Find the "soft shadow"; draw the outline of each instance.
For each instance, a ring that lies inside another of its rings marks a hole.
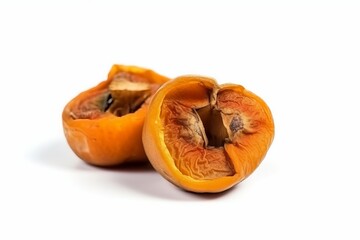
[[[126,163],[116,166],[105,167],[93,166],[101,170],[112,172],[124,172],[135,173],[140,172],[155,171],[150,162],[136,162],[132,163]]]
[[[56,141],[52,141],[40,146],[31,153],[31,158],[36,162],[42,165],[55,168],[61,168],[81,170],[94,170],[113,171],[111,172],[120,171],[132,172],[141,171],[153,171],[152,167],[149,162],[141,163],[130,163],[112,167],[101,167],[89,164],[85,162],[76,156],[72,151],[65,141],[58,140]]]
[[[230,194],[237,188],[239,188],[239,186],[235,186],[225,191],[218,193],[189,193],[195,195],[196,195],[196,197],[200,199],[211,200],[220,198],[225,197],[225,196]]]
[[[58,140],[59,141],[52,141],[40,146],[36,149],[31,154],[32,159],[39,164],[50,167],[57,168],[72,168],[76,167],[79,163],[80,159],[74,154],[68,146],[66,142]]]
[[[195,193],[189,192],[177,187],[166,180],[154,170],[150,163],[129,163],[113,167],[100,167],[91,165],[84,162],[73,153],[65,141],[57,140],[59,141],[53,141],[40,146],[32,152],[31,157],[35,162],[44,166],[61,169],[85,170],[90,171],[106,171],[110,173],[111,177],[109,178],[104,178],[104,184],[109,184],[105,181],[113,181],[112,184],[118,184],[131,190],[151,197],[179,201],[201,201],[217,199],[230,194],[235,187],[222,193]]]
[[[116,176],[115,180],[116,184],[120,184],[129,188],[134,191],[153,197],[158,198],[179,201],[200,201],[211,200],[220,198],[224,197],[232,192],[235,187],[226,191],[219,193],[194,193],[186,191],[170,183],[154,170],[150,171],[142,171],[136,170],[135,174],[131,173],[127,173]]]

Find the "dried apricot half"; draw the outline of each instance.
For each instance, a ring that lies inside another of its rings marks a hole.
[[[230,188],[246,178],[256,169],[268,151],[274,137],[274,122],[270,109],[262,99],[242,86],[234,84],[218,85],[215,79],[199,76],[181,76],[164,84],[152,98],[143,128],[143,140],[145,151],[153,167],[165,178],[179,187],[192,192],[220,192]]]
[[[103,166],[108,166],[117,165],[126,162],[143,161],[147,160],[143,147],[141,135],[144,119],[148,109],[149,99],[161,85],[169,79],[149,69],[134,66],[114,65],[111,69],[108,75],[108,79],[102,82],[96,86],[81,93],[70,101],[65,107],[62,114],[63,127],[66,139],[69,145],[75,154],[84,161],[94,165]]]

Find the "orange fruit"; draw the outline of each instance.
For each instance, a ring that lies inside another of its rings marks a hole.
[[[114,65],[109,72],[107,80],[103,81],[96,86],[81,93],[71,100],[64,108],[62,115],[62,120],[65,136],[68,144],[76,155],[81,159],[90,164],[101,166],[111,166],[129,162],[147,161],[142,142],[142,130],[144,119],[148,110],[149,99],[161,85],[169,79],[149,69],[134,66]]]
[[[274,121],[270,110],[266,103],[258,96],[247,90],[242,85],[230,84],[218,85],[214,79],[200,76],[181,76],[162,85],[152,98],[145,120],[142,137],[146,154],[154,168],[166,179],[177,186],[188,191],[197,192],[218,192],[225,191],[248,177],[260,164],[270,147],[274,137]]]

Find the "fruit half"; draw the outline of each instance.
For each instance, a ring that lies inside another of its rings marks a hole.
[[[148,109],[149,99],[161,85],[169,79],[149,69],[133,66],[114,65],[111,69],[108,75],[108,79],[102,82],[96,86],[81,93],[70,101],[65,107],[62,114],[62,119],[63,127],[66,139],[73,152],[80,158],[86,162],[94,165],[103,166],[111,166],[121,164],[125,162],[147,161],[142,142],[142,130],[144,119]]]
[[[192,192],[220,192],[228,189],[245,179],[257,168],[269,149],[274,137],[274,121],[270,110],[266,103],[258,96],[239,85],[233,84],[218,85],[214,79],[200,76],[182,76],[168,82],[161,87],[152,98],[143,128],[143,143],[148,158],[155,169],[165,178],[179,187]]]

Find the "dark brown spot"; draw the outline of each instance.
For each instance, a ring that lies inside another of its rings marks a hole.
[[[230,124],[230,130],[234,133],[235,133],[240,130],[244,128],[244,125],[240,117],[239,116],[235,116],[232,120]]]

